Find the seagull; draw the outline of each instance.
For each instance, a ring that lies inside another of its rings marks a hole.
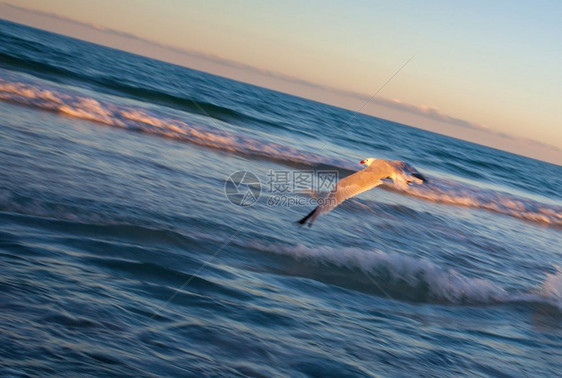
[[[384,179],[391,179],[397,188],[404,190],[413,183],[420,184],[428,181],[415,168],[403,161],[391,161],[382,159],[368,158],[360,162],[365,168],[338,181],[335,187],[325,199],[323,199],[322,204],[318,206],[298,222],[301,225],[305,225],[307,221],[309,228],[319,215],[326,214],[343,202],[348,199],[382,184]]]

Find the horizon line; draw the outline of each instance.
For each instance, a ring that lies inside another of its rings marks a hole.
[[[0,6],[5,6],[20,11],[32,13],[40,16],[52,18],[77,25],[83,27],[95,29],[118,37],[131,39],[186,56],[207,60],[217,64],[259,75],[263,75],[271,78],[328,92],[334,94],[366,102],[371,102],[387,108],[392,108],[413,115],[422,117],[430,121],[435,121],[453,125],[466,129],[479,131],[516,141],[528,143],[562,153],[562,148],[537,140],[509,134],[492,129],[486,125],[479,124],[443,113],[438,107],[427,105],[416,105],[403,102],[398,99],[391,99],[378,95],[374,96],[350,90],[330,86],[313,82],[300,78],[229,59],[216,55],[179,47],[144,38],[131,33],[111,28],[98,24],[85,22],[54,13],[9,4],[2,2]],[[166,59],[139,54],[131,51],[86,40],[88,42],[149,58],[159,60],[167,63],[198,70],[187,65],[176,63]],[[218,74],[214,72],[201,70],[203,72],[253,85],[262,86],[253,82]],[[362,110],[364,105],[358,109],[342,105],[335,105],[352,112],[371,116],[374,115]],[[333,104],[278,89],[274,89],[280,92],[331,105]],[[59,33],[27,24],[21,24],[26,26],[81,40],[83,39],[71,35]],[[388,118],[387,120],[426,131],[435,132],[421,127]],[[18,24],[20,23],[1,17],[3,20]],[[451,136],[446,134],[436,132],[437,134]],[[458,137],[452,136],[458,139],[465,140]],[[386,119],[379,116],[375,117]]]

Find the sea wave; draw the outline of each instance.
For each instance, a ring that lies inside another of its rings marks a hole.
[[[562,206],[547,204],[534,200],[513,195],[509,193],[476,187],[467,183],[461,183],[449,180],[436,178],[432,178],[428,185],[416,186],[411,186],[403,193],[425,200],[433,202],[478,209],[482,209],[532,222],[543,224],[556,227],[562,227]]]
[[[272,122],[265,118],[261,118],[246,113],[205,101],[201,101],[178,93],[172,93],[145,83],[141,85],[108,75],[96,75],[92,73],[78,72],[57,64],[36,60],[30,57],[22,57],[8,53],[0,52],[0,63],[19,70],[27,70],[40,75],[57,76],[65,80],[69,79],[87,83],[101,89],[105,92],[114,93],[139,100],[184,110],[194,113],[212,117],[223,121],[240,123],[250,122],[272,126]]]
[[[0,100],[111,126],[160,136],[247,156],[275,161],[298,167],[335,168],[341,170],[343,175],[356,171],[349,161],[324,154],[310,152],[287,145],[258,138],[242,130],[227,129],[210,118],[206,121],[186,116],[189,120],[170,117],[153,109],[147,109],[140,106],[126,105],[106,99],[98,99],[66,87],[51,85],[37,79],[27,81],[17,74],[17,80],[5,74],[6,78],[0,77]],[[502,192],[481,188],[463,183],[431,177],[428,185],[412,186],[400,193],[417,197],[422,200],[486,210],[533,222],[562,228],[562,206],[548,204]],[[384,185],[382,189],[395,190],[392,185]]]
[[[502,304],[517,303],[542,304],[552,306],[562,310],[562,269],[558,268],[554,273],[546,273],[545,278],[541,285],[523,292],[505,288],[487,279],[467,276],[452,268],[445,268],[427,260],[397,253],[348,247],[342,248],[325,246],[311,247],[303,245],[266,244],[258,241],[249,241],[247,246],[262,252],[287,256],[301,261],[307,265],[303,266],[301,275],[360,291],[372,292],[391,299],[456,304]],[[328,266],[330,274],[324,274],[312,266]],[[337,269],[344,269],[345,280],[339,279]],[[291,274],[300,274],[292,269]]]
[[[154,110],[150,110],[140,107],[130,106],[86,96],[78,92],[67,88],[63,89],[47,84],[37,85],[22,81],[11,81],[0,78],[0,100],[43,110],[54,112],[68,116],[107,125],[171,138],[192,143],[203,146],[256,157],[308,166],[320,164],[343,167],[350,164],[342,159],[330,158],[322,155],[304,151],[288,146],[259,139],[241,131],[233,132],[220,127],[216,122],[210,121],[206,123],[171,118]]]

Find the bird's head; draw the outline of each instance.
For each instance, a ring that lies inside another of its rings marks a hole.
[[[368,158],[363,160],[359,163],[364,165],[368,166],[367,167],[371,165],[376,159],[374,158]]]

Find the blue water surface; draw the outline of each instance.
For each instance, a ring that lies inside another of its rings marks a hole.
[[[338,108],[0,20],[0,375],[7,376],[218,376],[298,376],[507,375],[558,376],[562,359],[562,232],[562,167]],[[303,201],[299,206],[270,202],[282,195],[267,189],[271,172],[328,170],[344,176],[360,168],[358,161],[369,156],[407,161],[429,178],[429,183],[401,191],[385,185],[348,201],[317,221],[312,228],[300,228],[294,223],[313,209],[306,192],[286,197]],[[262,183],[261,197],[251,207],[232,204],[225,194],[225,181],[235,171],[251,171]]]

